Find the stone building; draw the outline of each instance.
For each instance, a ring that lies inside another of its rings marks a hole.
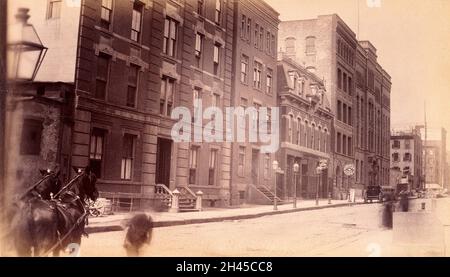
[[[327,97],[329,98],[331,111],[335,115],[331,132],[331,141],[333,152],[333,157],[329,165],[333,178],[333,192],[335,197],[340,197],[347,194],[349,188],[356,188],[360,192],[368,185],[373,183],[387,184],[389,179],[389,151],[388,147],[390,118],[389,110],[390,94],[390,77],[377,62],[376,49],[369,41],[358,41],[355,34],[337,14],[319,16],[314,19],[289,21],[281,22],[279,33],[279,45],[285,56],[293,59],[324,80]],[[351,163],[356,170],[354,175],[349,177],[343,174],[343,167]]]
[[[328,179],[333,175],[327,170],[322,171],[320,188],[318,182],[316,167],[320,160],[331,161],[332,155],[330,132],[332,128],[332,121],[333,117],[323,81],[300,65],[288,58],[282,58],[278,63],[278,105],[281,110],[280,138],[281,148],[276,156],[285,172],[280,192],[283,199],[292,198],[295,191],[297,197],[308,198],[315,198],[317,188],[320,197],[326,198],[331,189],[332,182]],[[295,162],[299,164],[299,177],[296,190],[293,168]]]
[[[391,153],[391,170],[401,171],[402,175],[410,178],[414,189],[421,189],[423,186],[422,146],[422,142],[419,130],[414,129],[407,131],[396,131],[391,133],[390,151]],[[391,186],[395,186],[395,183],[390,183]]]

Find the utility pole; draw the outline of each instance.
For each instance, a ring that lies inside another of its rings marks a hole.
[[[425,132],[424,137],[425,139],[423,143],[424,152],[424,158],[423,167],[424,171],[423,173],[424,179],[423,186],[422,190],[426,188],[426,178],[427,160],[427,151],[426,147],[427,141],[427,127],[426,108],[426,101],[424,101],[424,128]]]

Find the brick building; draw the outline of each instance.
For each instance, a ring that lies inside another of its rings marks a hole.
[[[233,64],[231,106],[244,108],[253,107],[257,109],[261,107],[275,107],[277,103],[277,38],[278,34],[279,14],[262,0],[253,0],[243,1],[233,0],[234,16],[234,28],[233,35],[234,39],[232,49]],[[274,153],[261,153],[261,143],[251,143],[247,141],[242,143],[236,142],[232,144],[231,156],[236,158],[232,160],[231,174],[232,194],[232,205],[247,202],[255,202],[263,196],[260,189],[274,190],[275,174],[272,169],[272,162],[275,157]],[[260,117],[256,114],[250,118],[242,120],[248,126],[251,119],[257,125]]]
[[[396,131],[391,134],[390,153],[391,151],[391,170],[401,171],[402,175],[410,177],[414,189],[419,189],[423,187],[423,175],[422,168],[423,170],[422,161],[422,142],[419,131],[415,129],[407,131]],[[390,186],[395,186],[395,183],[391,183]]]
[[[285,172],[280,192],[283,199],[294,197],[294,177],[293,166],[296,161],[300,166],[299,175],[301,179],[297,185],[297,196],[304,198],[315,198],[318,178],[316,172],[317,163],[321,160],[331,161],[332,155],[330,132],[332,128],[332,121],[333,117],[323,81],[300,65],[288,58],[281,58],[278,64],[278,105],[281,110],[281,121],[280,132],[281,150],[276,154]],[[323,170],[321,176],[322,180],[319,189],[319,196],[327,198],[331,183],[329,179],[332,175],[328,170]]]
[[[329,166],[333,177],[333,192],[335,197],[340,197],[347,194],[349,188],[353,187],[360,191],[366,186],[373,183],[387,184],[389,179],[389,151],[388,147],[390,118],[389,107],[391,85],[389,76],[377,62],[376,50],[370,42],[364,41],[358,42],[355,34],[337,14],[320,16],[314,19],[280,22],[279,41],[280,48],[287,56],[295,60],[324,80],[327,97],[329,98],[331,111],[335,115],[331,132],[331,142],[333,150],[333,158]],[[343,167],[348,164],[353,164],[356,170],[354,176],[348,177],[343,174]]]

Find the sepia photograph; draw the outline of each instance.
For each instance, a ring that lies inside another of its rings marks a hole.
[[[450,27],[450,0],[0,0],[0,257],[233,257],[248,258],[243,264],[181,262],[171,270],[208,274],[215,271],[272,271],[275,266],[269,257],[450,257],[450,133]]]

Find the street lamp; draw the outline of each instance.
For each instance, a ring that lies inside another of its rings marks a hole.
[[[274,205],[273,209],[276,210],[277,210],[277,186],[278,176],[277,174],[279,169],[278,165],[279,167],[278,161],[274,160],[272,164],[273,168],[273,169],[275,172],[275,178],[274,195]]]
[[[293,208],[296,208],[297,206],[297,187],[298,177],[299,169],[299,165],[296,161],[293,166],[294,176],[294,193],[293,204]]]
[[[33,81],[42,63],[48,48],[43,45],[33,25],[27,22],[30,16],[28,14],[29,9],[25,8],[19,8],[16,16],[17,22],[9,27],[8,36],[7,63],[8,70],[7,68],[8,79],[16,81]]]

